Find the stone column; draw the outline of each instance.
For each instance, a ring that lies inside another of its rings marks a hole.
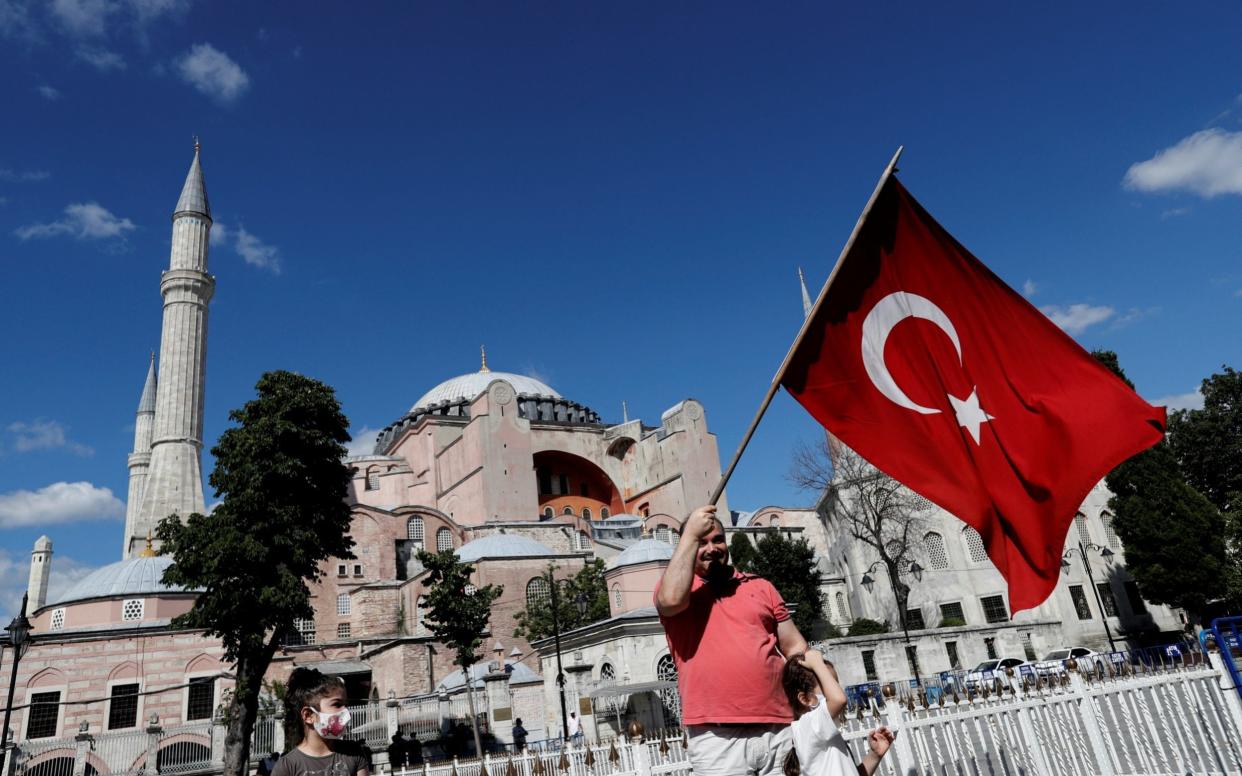
[[[512,705],[508,684],[509,674],[502,672],[493,672],[484,677],[485,693],[487,700],[489,724],[491,731],[498,741],[507,744],[512,743],[513,712]]]
[[[159,723],[159,716],[153,714],[150,723],[146,729],[148,737],[146,757],[144,767],[144,776],[158,776],[158,758],[159,746],[163,730]]]
[[[87,761],[87,757],[92,748],[94,738],[90,733],[86,723],[83,723],[75,737],[75,754],[73,776],[85,776],[85,772]]]

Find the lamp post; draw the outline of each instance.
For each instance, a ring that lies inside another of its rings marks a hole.
[[[1100,556],[1106,561],[1110,561],[1114,554],[1110,549],[1090,542],[1084,543],[1079,541],[1077,549],[1087,574],[1089,582],[1094,593],[1104,626],[1106,637],[1110,645],[1110,651],[1117,652],[1116,646],[1108,622],[1108,615],[1103,606],[1102,601],[1088,558],[1085,553],[1088,549],[1099,552]],[[1070,547],[1064,552],[1062,566],[1069,567],[1068,558],[1074,553],[1074,548]]]
[[[550,570],[546,574],[550,587],[550,598],[554,635],[554,643],[557,669],[556,682],[559,692],[559,698],[562,727],[562,741],[568,740],[568,730],[565,691],[565,681],[562,664],[560,633],[558,585]]]
[[[11,678],[8,690],[3,725],[3,730],[0,734],[0,773],[4,773],[7,763],[9,740],[9,728],[15,687],[19,662],[29,646],[29,639],[32,628],[26,614],[28,594],[24,594],[19,612],[7,627],[12,654]]]
[[[911,651],[911,647],[907,620],[906,601],[908,600],[909,586],[896,579],[887,563],[881,560],[873,563],[863,575],[861,583],[870,594],[873,590],[875,581],[871,574],[878,566],[883,566],[888,574],[893,594],[899,608],[899,616],[902,627],[907,655],[914,673],[917,686],[922,689],[921,671],[918,660],[917,649]],[[921,581],[924,569],[915,561],[911,563],[910,571],[917,581]],[[905,598],[899,592],[899,586],[906,592]]]

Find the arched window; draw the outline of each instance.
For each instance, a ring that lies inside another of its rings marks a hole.
[[[661,525],[656,527],[654,534],[654,538],[659,541],[667,543],[671,543],[670,531],[667,525]]]
[[[547,580],[543,577],[535,577],[528,581],[526,588],[526,604],[528,610],[540,605],[547,603],[550,599],[550,588]]]
[[[600,682],[606,684],[611,684],[615,679],[615,668],[609,663],[603,663],[600,669]]]
[[[371,491],[379,489],[379,479],[380,473],[378,467],[372,467],[367,468],[365,490]]]
[[[407,522],[407,538],[414,543],[417,547],[422,548],[424,541],[424,522],[422,516],[411,516]]]
[[[606,507],[602,507],[600,510],[600,515],[601,519],[609,519],[610,515],[610,510]]]
[[[1075,516],[1074,521],[1077,531],[1079,540],[1082,544],[1086,545],[1091,543],[1091,539],[1087,523],[1087,517],[1080,513]]]
[[[555,512],[552,506],[546,506],[543,512],[544,519],[551,519],[555,516]]]
[[[476,586],[469,582],[464,588],[464,592],[467,596],[471,596],[475,594],[477,590]]]
[[[589,535],[586,531],[579,531],[577,539],[578,549],[581,550],[591,550],[591,539]]]
[[[949,569],[949,563],[947,557],[943,536],[936,532],[929,532],[924,537],[924,548],[928,557],[931,568],[935,570]]]
[[[662,709],[665,717],[664,724],[666,728],[680,727],[681,711],[680,697],[675,687],[659,691]],[[677,682],[677,671],[671,655],[665,655],[658,660],[656,673],[658,680]]]
[[[613,584],[612,589],[614,607],[617,611],[621,611],[623,607],[623,602],[622,593],[619,584]]]
[[[649,503],[644,503],[639,506],[638,511],[639,516],[644,517],[650,517],[650,507]]]
[[[591,511],[589,507],[584,507],[582,510],[582,518],[588,521],[592,519],[592,515]]]
[[[967,526],[963,531],[963,537],[966,544],[970,560],[975,563],[981,563],[986,562],[988,558],[981,535],[972,526]]]
[[[453,538],[450,530],[446,528],[441,528],[437,531],[436,542],[436,548],[439,553],[453,548]]]
[[[1119,538],[1115,532],[1114,523],[1114,519],[1109,513],[1102,513],[1101,518],[1104,526],[1106,541],[1108,546],[1113,549],[1119,549],[1121,544]]]
[[[775,528],[779,528],[781,524],[781,519],[779,515],[774,515],[770,520],[770,526]]]
[[[337,597],[337,611],[338,615],[349,615],[351,612],[351,604],[349,596],[347,593],[340,593]]]
[[[574,514],[572,506],[566,505],[562,510],[562,514],[571,516]]]
[[[849,613],[843,592],[837,592],[835,595],[835,601],[838,617],[842,624],[847,623],[850,621]]]

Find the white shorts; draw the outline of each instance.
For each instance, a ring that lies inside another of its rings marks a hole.
[[[743,725],[692,725],[688,727],[688,753],[694,776],[781,776],[784,758],[793,746],[790,728],[787,724],[747,724]]]

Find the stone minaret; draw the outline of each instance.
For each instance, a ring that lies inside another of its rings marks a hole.
[[[35,543],[31,558],[31,563],[27,594],[29,599],[26,613],[32,613],[43,607],[46,602],[50,570],[50,563],[52,554],[52,541],[44,534]]]
[[[170,268],[162,274],[160,288],[164,301],[162,329],[149,464],[140,507],[128,529],[125,556],[129,557],[146,547],[146,538],[163,518],[175,513],[182,516],[205,511],[201,466],[208,304],[214,292],[214,279],[207,271],[209,237],[212,221],[200,163],[200,146],[196,141],[194,158],[173,215]]]
[[[149,368],[136,414],[134,444],[133,450],[128,458],[129,476],[128,497],[126,507],[126,525],[123,555],[129,554],[130,537],[135,535],[135,524],[140,510],[150,462],[156,404],[156,393],[157,381],[155,367],[155,356],[152,352]]]

